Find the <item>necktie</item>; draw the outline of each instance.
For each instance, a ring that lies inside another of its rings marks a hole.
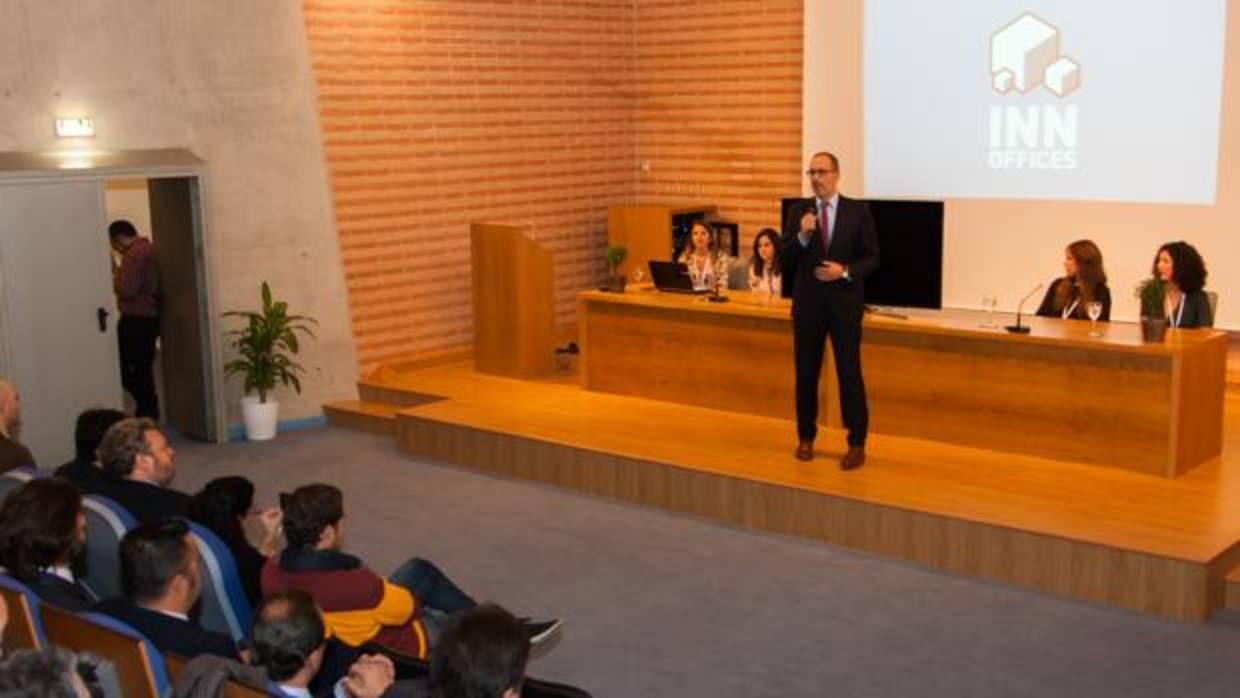
[[[829,250],[830,238],[829,204],[827,200],[821,200],[820,205],[819,223],[820,227],[824,258]]]

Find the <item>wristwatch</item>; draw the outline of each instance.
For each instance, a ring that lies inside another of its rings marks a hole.
[[[851,280],[849,272],[849,267],[843,264],[843,270],[840,278],[847,280]]]

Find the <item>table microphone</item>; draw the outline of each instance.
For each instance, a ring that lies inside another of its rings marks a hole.
[[[1021,325],[1021,315],[1024,303],[1028,301],[1035,293],[1043,287],[1044,283],[1039,283],[1019,302],[1016,320],[1016,324],[1004,327],[1009,333],[1022,334],[1028,334],[1030,331],[1030,327]]]

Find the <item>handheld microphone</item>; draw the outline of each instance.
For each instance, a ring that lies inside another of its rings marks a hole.
[[[1027,326],[1022,326],[1021,321],[1023,305],[1039,290],[1043,287],[1044,283],[1039,283],[1019,302],[1016,319],[1016,324],[1004,327],[1008,332],[1018,334],[1028,334],[1031,329]]]

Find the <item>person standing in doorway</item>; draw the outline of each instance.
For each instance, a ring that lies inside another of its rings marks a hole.
[[[140,236],[129,220],[119,219],[109,225],[108,231],[111,247],[122,258],[113,270],[113,284],[121,319],[117,325],[122,384],[136,402],[135,416],[159,420],[160,413],[153,372],[153,366],[160,329],[159,306],[159,286],[152,244],[149,239]]]

